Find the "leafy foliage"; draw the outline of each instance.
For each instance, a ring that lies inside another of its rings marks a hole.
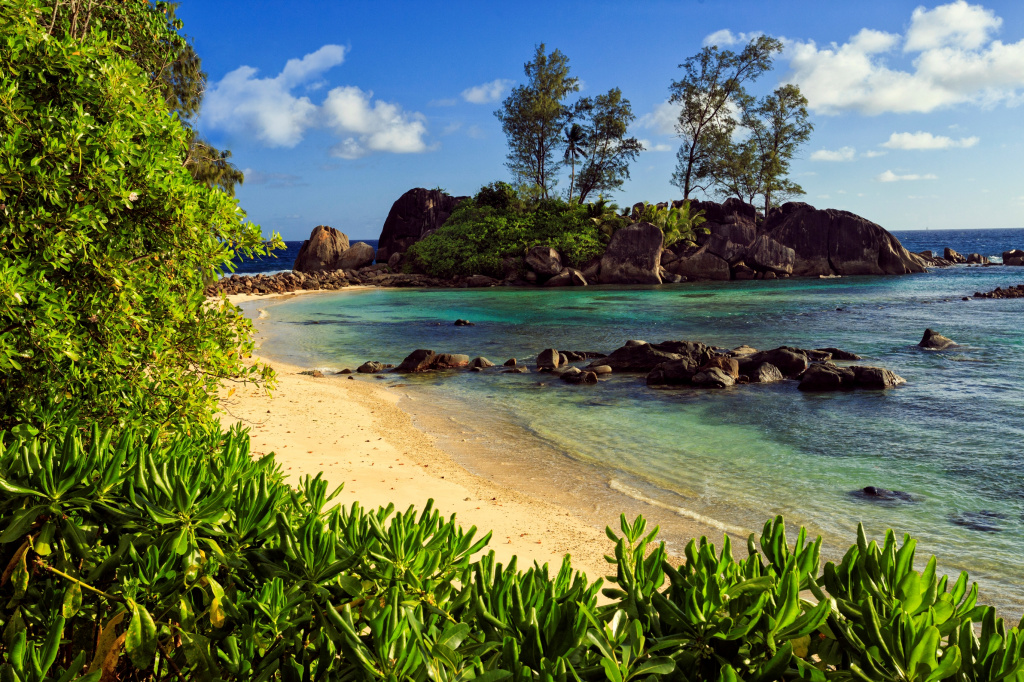
[[[226,193],[196,182],[184,166],[191,135],[167,110],[163,89],[120,53],[123,48],[99,33],[54,37],[41,26],[38,6],[23,0],[0,3],[0,243],[5,254],[0,266],[0,427],[22,426],[43,429],[76,416],[84,423],[176,425],[186,431],[210,421],[217,387],[222,379],[268,379],[268,370],[244,366],[242,358],[251,348],[250,325],[232,305],[206,303],[202,285],[229,265],[234,255],[266,252],[261,234]]]
[[[505,259],[521,258],[529,248],[540,245],[549,246],[560,252],[566,264],[576,267],[601,254],[607,239],[591,219],[587,207],[552,199],[534,201],[531,197],[525,199],[506,183],[494,183],[482,188],[475,198],[461,203],[440,229],[412,246],[408,252],[412,266],[435,277],[447,277],[483,274],[501,278],[505,273]]]
[[[820,538],[811,542],[802,528],[791,546],[781,517],[768,522],[737,558],[728,536],[719,551],[704,538],[689,542],[677,567],[642,516],[606,533],[614,546],[603,604],[597,602],[603,585],[573,570],[567,556],[559,568],[498,564],[474,528],[464,530],[426,504],[422,511],[341,506],[320,475],[288,488],[272,454],[252,459],[245,432],[160,439],[95,430],[86,441],[73,429],[63,439],[3,438],[0,444],[0,614],[0,678],[30,682],[53,680],[406,680],[410,681],[591,680],[874,680],[925,681],[1022,680],[1021,634],[980,604],[964,573],[954,582],[938,576],[934,559],[914,570],[915,541],[888,533],[881,547],[860,533],[841,563],[820,566]]]
[[[706,222],[705,213],[702,209],[691,213],[691,202],[685,199],[680,207],[650,204],[645,202],[634,206],[630,214],[630,222],[647,222],[655,225],[661,229],[664,235],[664,246],[668,247],[680,241],[696,243],[698,233],[707,234],[709,229],[700,227]]]
[[[574,107],[575,117],[582,121],[583,149],[586,160],[580,170],[578,181],[578,203],[584,203],[588,196],[609,194],[621,187],[625,180],[630,179],[629,166],[643,149],[641,142],[635,137],[627,137],[629,125],[635,120],[630,101],[623,97],[620,88],[612,88],[605,94],[579,100]]]

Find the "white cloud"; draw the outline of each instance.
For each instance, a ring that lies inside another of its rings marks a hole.
[[[722,29],[706,36],[703,41],[703,46],[711,46],[728,47],[740,44],[744,44],[763,34],[759,32],[744,33],[742,32],[735,34],[728,29]]]
[[[934,180],[938,178],[933,174],[926,174],[922,175],[918,174],[909,174],[899,175],[890,170],[886,170],[886,171],[877,176],[876,180],[880,182],[914,181],[919,180]]]
[[[448,135],[452,134],[457,131],[462,127],[462,121],[453,121],[443,128],[441,135]]]
[[[1024,40],[1008,44],[992,38],[1003,21],[981,6],[958,0],[929,10],[919,8],[913,12],[909,27],[903,35],[864,28],[845,43],[819,47],[813,41],[788,43],[787,49],[791,70],[788,80],[799,85],[814,111],[826,114],[854,111],[864,114],[927,112],[962,103],[990,106],[1002,102],[1009,106],[1020,104],[1024,97],[1019,91],[1024,90]],[[893,63],[901,54],[911,56],[910,68],[903,69]]]
[[[643,148],[643,151],[647,152],[651,151],[656,152],[668,152],[674,149],[671,145],[663,143],[653,143],[647,139],[638,139]]]
[[[809,160],[816,161],[838,162],[851,161],[856,157],[856,151],[854,147],[849,146],[845,146],[836,150],[829,150],[823,149],[812,152]]]
[[[868,158],[877,158],[875,157],[885,156],[888,152],[884,150],[869,150],[863,153],[863,157]]]
[[[349,135],[330,151],[333,156],[348,159],[355,159],[375,151],[398,153],[419,153],[428,149],[424,139],[426,132],[425,118],[421,113],[403,111],[400,105],[377,100],[371,102],[373,94],[354,86],[345,86],[332,89],[322,106],[326,123],[340,136]]]
[[[503,94],[514,81],[506,79],[496,79],[496,80],[468,88],[461,93],[462,98],[469,103],[478,104],[485,104],[499,100]]]
[[[257,69],[245,65],[228,73],[208,90],[204,99],[202,118],[205,124],[235,133],[250,133],[269,147],[293,147],[301,141],[305,130],[316,123],[317,107],[306,97],[294,97],[290,91],[344,61],[345,48],[337,45],[326,45],[300,59],[290,59],[282,71],[274,78],[256,78]]]
[[[640,117],[637,122],[639,126],[653,130],[658,133],[664,135],[672,135],[676,134],[675,127],[681,111],[681,106],[670,102],[667,100],[656,105],[653,111]]]
[[[981,139],[975,136],[963,138],[956,140],[946,136],[936,136],[928,132],[920,131],[914,133],[893,133],[887,141],[881,145],[889,149],[912,150],[928,150],[952,148],[956,147],[967,148],[976,145]]]

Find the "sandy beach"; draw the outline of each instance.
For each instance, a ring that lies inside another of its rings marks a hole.
[[[476,525],[479,537],[490,530],[493,534],[489,547],[503,563],[518,555],[520,567],[534,561],[557,568],[565,554],[571,554],[574,567],[593,579],[606,575],[609,566],[602,557],[612,547],[603,533],[564,509],[470,474],[434,445],[431,437],[415,428],[409,416],[396,406],[398,397],[371,383],[369,376],[356,375],[316,378],[298,373],[304,369],[271,362],[279,378],[272,396],[251,386],[223,390],[221,404],[225,426],[238,422],[250,429],[253,454],[274,452],[286,474],[296,480],[322,471],[332,486],[345,484],[339,499],[344,505],[357,501],[370,508],[394,503],[400,511],[412,505],[420,509],[430,497],[439,511],[446,516],[454,514],[464,529]]]

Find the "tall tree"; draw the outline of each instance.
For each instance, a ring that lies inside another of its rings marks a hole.
[[[583,147],[586,140],[586,134],[583,127],[578,123],[574,123],[566,130],[564,140],[565,150],[563,156],[563,160],[571,165],[570,185],[568,195],[568,202],[572,202],[575,177],[575,168],[576,160],[588,156]]]
[[[568,94],[579,91],[578,79],[570,76],[568,57],[558,50],[547,54],[543,43],[536,47],[533,60],[523,65],[527,83],[515,87],[495,114],[501,122],[509,147],[507,166],[519,181],[536,185],[544,198],[548,198],[556,182],[560,161],[556,159],[555,152],[562,144],[562,132],[573,113],[564,101]]]
[[[586,161],[579,173],[579,203],[583,203],[588,195],[595,193],[609,193],[619,188],[629,176],[629,165],[644,148],[636,138],[626,136],[630,124],[635,119],[629,100],[623,98],[620,88],[613,88],[603,95],[597,95],[594,99],[584,98],[576,104],[576,113],[585,119],[584,129],[586,136]]]
[[[773,199],[804,193],[800,186],[788,179],[790,163],[799,147],[808,141],[814,126],[809,120],[807,106],[808,102],[796,85],[786,83],[748,109],[744,116],[744,125],[751,130],[751,138],[756,145],[761,186],[760,191],[764,198],[765,216],[773,205]]]
[[[731,135],[736,123],[729,107],[740,109],[745,95],[745,84],[755,80],[771,68],[773,55],[782,49],[782,41],[766,36],[760,36],[752,40],[739,54],[713,46],[706,47],[679,66],[685,71],[683,77],[670,85],[670,101],[682,106],[675,129],[683,141],[677,156],[677,167],[671,181],[682,190],[685,199],[696,189],[706,190],[714,183],[713,152]]]
[[[43,14],[41,24],[50,34],[59,39],[82,40],[91,31],[103,31],[118,38],[116,52],[141,67],[159,89],[168,109],[176,115],[189,134],[189,152],[185,160],[185,166],[195,179],[211,187],[218,187],[233,196],[235,185],[244,182],[243,173],[230,162],[231,152],[217,149],[199,135],[195,127],[195,117],[199,114],[208,76],[202,69],[201,61],[187,37],[181,33],[182,23],[175,15],[177,3],[152,3],[147,0],[47,0],[42,4]]]

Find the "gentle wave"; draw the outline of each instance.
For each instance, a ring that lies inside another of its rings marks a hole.
[[[750,535],[751,531],[738,526],[728,524],[686,508],[668,504],[659,500],[652,498],[633,488],[615,479],[611,479],[608,484],[609,488],[619,493],[638,501],[670,511],[678,515],[731,534],[746,537]]]

